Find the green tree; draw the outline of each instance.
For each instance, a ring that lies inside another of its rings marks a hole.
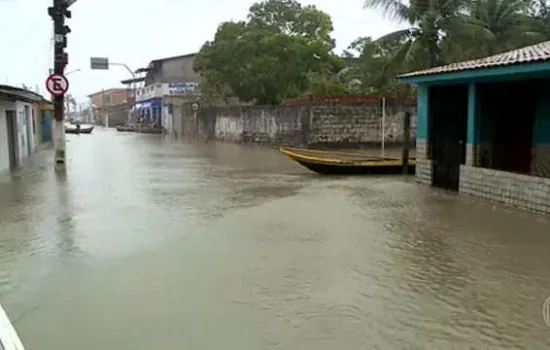
[[[312,75],[331,76],[343,68],[343,60],[332,53],[334,42],[330,35],[333,29],[330,17],[313,6],[301,6],[297,1],[283,0],[270,0],[252,5],[247,22],[226,22],[219,27],[213,40],[202,47],[195,61],[195,68],[204,78],[203,89],[212,95],[226,96],[233,95],[243,101],[264,104],[276,104],[287,98],[295,97],[308,91]]]
[[[534,3],[530,1],[504,0],[477,0],[470,3],[468,7],[468,15],[464,20],[466,31],[449,31],[442,41],[442,46],[447,53],[449,60],[457,61],[488,56],[497,54],[541,41],[547,38],[538,26],[537,19],[529,15],[530,6]]]
[[[427,68],[453,62],[496,54],[550,38],[550,15],[545,0],[413,0],[407,5],[398,0],[366,0],[365,7],[381,9],[386,16],[409,24],[410,28],[390,33],[375,41],[379,43],[398,40],[400,46],[388,63],[397,73],[411,70]]]
[[[440,43],[440,38],[443,33],[466,30],[465,16],[464,11],[469,1],[459,0],[411,0],[409,6],[398,0],[365,0],[364,7],[381,9],[386,16],[409,24],[410,28],[389,33],[376,41],[381,42],[387,41],[394,42],[400,42],[400,48],[394,54],[389,64],[399,71],[432,67],[444,63],[443,53]]]

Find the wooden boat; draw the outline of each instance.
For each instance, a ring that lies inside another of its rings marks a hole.
[[[79,130],[76,125],[72,124],[66,124],[65,127],[65,133],[68,134],[91,134],[95,126],[91,125],[81,124]]]
[[[134,126],[117,126],[115,127],[118,132],[137,132],[138,130],[138,128]]]
[[[143,133],[156,134],[160,134],[164,131],[163,130],[162,128],[158,128],[146,126],[140,126],[130,125],[128,126],[117,126],[116,129],[119,132],[132,132]]]
[[[281,147],[279,151],[301,165],[314,172],[325,175],[346,175],[391,174],[402,174],[402,160],[395,158],[385,158],[362,154],[359,152],[328,151]],[[409,158],[408,174],[414,174],[416,161],[415,158]]]
[[[5,350],[24,350],[22,343],[15,329],[9,319],[6,313],[0,304],[0,349]]]

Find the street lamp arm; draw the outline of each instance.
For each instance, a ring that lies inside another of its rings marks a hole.
[[[127,65],[123,63],[119,63],[109,62],[109,65],[120,66],[124,67],[132,76],[134,80],[136,78],[135,74]]]

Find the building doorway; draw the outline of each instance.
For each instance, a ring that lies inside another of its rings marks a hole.
[[[497,170],[526,174],[530,174],[533,155],[533,132],[535,120],[536,108],[541,97],[544,98],[542,90],[548,81],[523,81],[480,84],[479,89],[482,128],[485,132],[484,141],[491,144],[490,151],[487,156],[489,161],[484,166]]]
[[[14,110],[7,110],[5,114],[6,114],[6,125],[7,131],[8,145],[9,161],[10,169],[16,168],[18,164],[18,149],[17,145],[16,114]]]
[[[460,173],[460,165],[465,164],[466,152],[468,109],[468,85],[454,85],[452,86],[438,86],[430,87],[429,92],[429,124],[430,146],[430,156],[433,165],[432,170],[432,186],[454,191],[459,191]]]
[[[31,155],[33,151],[34,142],[32,125],[33,121],[31,111],[31,109],[29,105],[25,105],[24,108],[24,116],[26,125],[27,143],[27,155]]]

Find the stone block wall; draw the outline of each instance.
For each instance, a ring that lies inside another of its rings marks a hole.
[[[311,114],[309,138],[309,145],[327,145],[340,146],[363,144],[380,144],[382,137],[382,107],[378,102],[353,105],[332,105],[316,106],[311,108]],[[411,140],[416,137],[416,128],[415,107],[409,107],[404,105],[386,106],[386,112],[384,134],[385,143],[403,143],[403,119],[406,110],[410,111],[414,116],[411,120]]]
[[[428,145],[426,140],[416,140],[416,171],[415,175],[418,182],[427,185],[431,185],[432,181],[432,161],[428,157]]]
[[[550,179],[495,170],[462,165],[460,171],[460,185],[459,192],[462,194],[480,197],[501,202],[524,209],[546,213],[550,213]]]
[[[181,130],[174,130],[179,135],[191,137],[203,137],[221,141],[278,145],[340,147],[357,147],[370,144],[381,144],[382,109],[379,103],[368,102],[349,105],[331,104],[308,106],[297,105],[291,106],[241,106],[201,107],[198,112],[193,112],[187,105],[174,110],[174,119],[181,119],[173,124],[181,126]],[[416,115],[414,106],[394,104],[386,107],[385,140],[387,144],[403,142],[403,120],[406,110],[411,111],[411,139],[414,140],[416,133]]]

